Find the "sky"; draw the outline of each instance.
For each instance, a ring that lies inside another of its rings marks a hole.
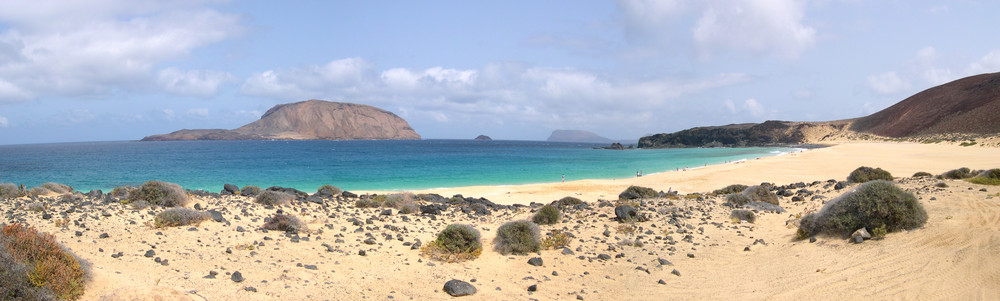
[[[365,104],[388,110],[404,118],[424,139],[471,139],[481,134],[504,140],[544,140],[555,129],[587,130],[611,139],[630,139],[693,127],[774,120],[819,121],[852,118],[874,113],[927,88],[967,76],[1000,71],[999,1],[820,0],[610,1],[404,1],[44,0],[19,1],[0,0],[0,144],[133,140],[182,129],[216,128],[233,129],[258,119],[273,105],[314,99]]]

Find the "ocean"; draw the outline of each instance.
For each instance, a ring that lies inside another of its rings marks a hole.
[[[478,185],[507,185],[560,182],[564,174],[567,181],[583,179],[609,179],[635,177],[638,171],[648,174],[783,154],[797,150],[793,148],[734,148],[605,150],[592,148],[605,145],[582,143],[563,143],[527,141],[419,140],[409,141],[232,141],[104,142],[18,145],[0,145],[0,183],[14,183],[34,187],[46,182],[67,184],[81,191],[100,189],[106,191],[121,186],[137,186],[148,180],[159,180],[176,183],[187,189],[219,192],[224,184],[290,187],[311,193],[326,183],[348,190],[389,190],[398,191]]]

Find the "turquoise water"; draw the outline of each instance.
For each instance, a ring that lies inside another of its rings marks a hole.
[[[741,148],[632,150],[620,151],[592,149],[594,144],[517,141],[420,140],[416,141],[187,141],[165,142],[105,142],[0,146],[0,183],[24,184],[31,187],[47,182],[63,183],[82,191],[111,188],[127,185],[136,186],[147,180],[161,180],[179,184],[185,188],[220,192],[224,184],[292,187],[311,193],[324,184],[332,184],[348,190],[409,190],[477,185],[506,185],[557,182],[565,175],[567,181],[583,179],[608,179],[634,177],[639,170],[646,174],[774,155],[795,150],[790,148]]]

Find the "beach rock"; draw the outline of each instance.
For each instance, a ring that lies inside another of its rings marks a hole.
[[[270,191],[275,191],[287,193],[292,195],[296,197],[296,199],[300,200],[304,200],[310,195],[306,193],[301,191],[294,188],[289,188],[277,186],[273,186],[266,189]]]
[[[543,265],[543,261],[541,258],[537,257],[533,257],[528,260],[528,264],[532,265],[533,266],[541,266]]]
[[[145,252],[144,257],[151,258],[155,256],[156,252],[153,250],[149,250]]]
[[[314,196],[325,198],[333,198],[339,196],[343,193],[343,190],[338,187],[330,185],[327,185],[320,188]]]
[[[662,265],[667,265],[672,266],[673,264],[669,261],[667,259],[659,258],[658,257],[657,261],[659,265],[664,266]]]
[[[681,277],[681,273],[677,269],[673,269],[671,272],[671,274],[673,274],[679,277],[680,275]]]
[[[84,194],[86,196],[90,198],[96,199],[100,199],[104,197],[103,191],[98,189],[99,190],[90,190],[88,193]]]
[[[234,195],[240,193],[239,189],[240,188],[235,185],[231,184],[224,184],[224,189],[220,193],[220,194],[225,195]]]
[[[615,207],[616,220],[620,222],[634,221],[641,222],[646,221],[646,218],[642,215],[638,213],[636,209],[631,206],[627,205],[623,205]]]
[[[836,190],[840,190],[847,187],[848,183],[845,181],[839,181],[834,185],[834,189]]]
[[[232,281],[238,283],[244,281],[244,278],[240,271],[236,271],[232,273],[231,278]]]
[[[244,186],[241,190],[240,195],[246,197],[254,197],[260,194],[261,190],[259,187],[247,185],[248,186]]]
[[[857,230],[850,236],[854,239],[855,242],[859,243],[863,241],[864,240],[871,239],[871,235],[865,228],[861,228]]]
[[[206,212],[210,217],[213,221],[221,223],[226,223],[228,222],[223,216],[221,212],[216,210],[207,210]]]
[[[744,209],[737,209],[733,210],[730,216],[731,219],[737,219],[741,221],[746,221],[752,223],[756,222],[756,215],[752,211]]]
[[[348,191],[344,191],[341,195],[345,198],[356,198],[359,196],[356,194]]]
[[[420,211],[422,214],[439,215],[443,210],[447,210],[447,206],[446,205],[438,204],[430,204],[426,205],[420,205]]]
[[[443,290],[451,296],[456,297],[466,296],[476,294],[477,290],[473,285],[467,282],[455,279],[447,281],[444,285]]]
[[[526,289],[530,292],[534,292],[537,291],[537,284],[534,284],[530,286]]]

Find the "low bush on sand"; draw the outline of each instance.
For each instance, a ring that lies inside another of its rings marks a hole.
[[[480,240],[480,233],[473,226],[462,224],[451,224],[438,234],[436,239],[422,248],[422,253],[426,256],[436,260],[448,262],[458,262],[475,259],[482,253],[482,246]]]
[[[28,266],[14,258],[9,252],[3,239],[0,239],[0,300],[56,300],[51,290],[44,287],[37,287],[31,283],[28,275],[31,271]]]
[[[731,194],[727,196],[726,201],[729,203],[736,205],[744,205],[751,202],[761,202],[779,205],[779,200],[777,195],[772,192],[766,187],[758,185],[749,187],[737,194]]]
[[[288,193],[283,192],[279,191],[266,190],[259,193],[255,199],[256,203],[264,205],[269,205],[273,206],[289,204],[292,199],[294,199],[294,196]]]
[[[558,229],[554,229],[548,233],[541,240],[541,249],[558,249],[563,248],[568,246],[571,239],[571,237],[568,232],[564,232]]]
[[[240,193],[241,196],[250,197],[254,197],[258,195],[263,191],[260,187],[251,185],[248,185],[241,188]]]
[[[650,188],[638,186],[631,186],[619,194],[619,199],[630,199],[639,198],[643,199],[658,198],[660,193]]]
[[[19,189],[15,184],[11,183],[2,183],[0,186],[0,199],[5,198],[14,198],[18,197],[22,194]]]
[[[415,213],[420,210],[415,201],[416,197],[413,193],[394,193],[396,194],[382,195],[375,195],[368,198],[362,198],[355,201],[355,207],[360,208],[393,208],[399,210],[399,213],[404,214]]]
[[[867,229],[870,233],[883,225],[888,233],[917,228],[923,226],[929,217],[914,195],[901,189],[891,182],[883,180],[876,180],[861,185],[855,190],[844,194],[828,202],[819,212],[807,215],[801,219],[798,233],[800,238],[805,238],[820,234],[836,235],[846,237],[858,229],[863,228]]]
[[[733,184],[720,189],[715,190],[714,189],[713,194],[719,195],[726,194],[730,194],[739,193],[743,191],[749,187],[747,185],[737,184]]]
[[[578,205],[585,204],[585,202],[578,198],[570,196],[568,196],[560,199],[555,202],[554,204],[560,208],[565,208],[572,207]]]
[[[558,223],[561,216],[561,213],[557,206],[550,205],[545,205],[535,213],[532,219],[536,224],[543,225],[550,225]]]
[[[85,274],[77,259],[56,242],[53,235],[40,233],[32,227],[28,227],[19,223],[3,226],[1,239],[6,251],[14,261],[24,264],[27,279],[31,286],[43,288],[48,290],[59,299],[76,300],[83,294],[85,286]],[[1,282],[14,282],[15,288],[25,286],[15,279],[5,279]],[[16,289],[17,291],[32,293],[27,290]],[[3,266],[3,272],[7,273],[7,267]],[[16,297],[10,297],[10,299],[21,299]],[[0,290],[6,290],[10,288],[5,287]]]
[[[971,169],[964,167],[959,168],[951,170],[944,173],[939,176],[943,179],[963,179],[968,178],[973,176]]]
[[[141,202],[145,202],[151,205],[166,207],[184,206],[190,201],[185,191],[177,184],[159,181],[146,181],[139,188],[129,191],[127,198],[121,202],[126,203]]]
[[[265,223],[261,227],[268,230],[292,232],[302,232],[307,231],[306,225],[296,216],[284,214],[276,214],[273,216],[265,219]]]
[[[536,252],[540,249],[539,234],[539,228],[535,223],[525,220],[508,222],[498,228],[494,242],[494,250],[504,255],[511,254],[517,254],[521,255],[532,252]]]
[[[846,180],[851,183],[864,183],[869,181],[878,180],[882,180],[893,181],[893,176],[889,172],[884,170],[880,168],[873,168],[865,166],[861,166],[850,173]]]
[[[927,172],[916,172],[912,177],[916,178],[925,177],[929,177],[933,176],[933,175]]]
[[[981,172],[974,178],[965,179],[969,182],[977,184],[986,185],[1000,185],[1000,169],[992,169]]]
[[[158,213],[154,218],[153,226],[157,228],[173,227],[197,224],[209,219],[210,217],[208,213],[182,207],[171,208]]]

